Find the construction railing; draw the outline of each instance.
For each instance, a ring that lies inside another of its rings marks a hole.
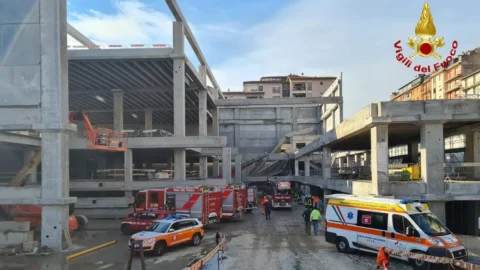
[[[188,264],[184,270],[214,270],[226,269],[223,266],[223,261],[224,255],[227,249],[226,244],[226,239],[225,235],[221,235],[217,242],[217,246],[204,257],[196,259],[192,262]]]
[[[470,162],[454,162],[452,163],[445,163],[444,168],[445,180],[453,180],[474,181],[480,181],[480,163]]]
[[[174,135],[172,133],[162,129],[153,129],[149,130],[137,129],[132,129],[130,130],[122,130],[122,132],[128,134],[129,139],[130,138],[147,137],[170,137]],[[75,137],[82,138],[86,138],[86,131],[78,131]]]

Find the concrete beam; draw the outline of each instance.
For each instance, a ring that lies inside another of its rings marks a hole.
[[[72,191],[136,191],[144,189],[161,188],[170,187],[174,187],[179,185],[179,181],[168,179],[169,180],[153,181],[133,181],[132,186],[126,187],[123,181],[103,181],[99,180],[95,181],[92,180],[72,181],[70,187]],[[226,181],[223,179],[209,178],[202,180],[182,180],[181,183],[182,186],[187,186],[210,185],[225,185]]]
[[[85,36],[79,31],[71,25],[68,22],[67,25],[67,33],[72,37],[83,45],[86,46],[95,46],[96,44]]]
[[[170,9],[173,15],[178,22],[184,22],[184,34],[196,55],[201,65],[204,65],[206,70],[206,74],[215,88],[217,89],[219,95],[223,98],[223,95],[220,90],[220,87],[215,78],[197,42],[183,14],[176,1],[177,0],[165,0]]]
[[[185,137],[151,137],[129,138],[128,141],[128,147],[132,149],[141,148],[201,148],[205,147],[210,148],[220,148],[226,146],[226,137],[220,136],[211,136],[207,137],[193,136],[187,136]],[[71,138],[69,144],[71,149],[87,149],[87,142],[85,138]]]
[[[291,105],[314,104],[334,104],[342,102],[342,97],[314,97],[310,98],[292,98],[270,99],[225,99],[223,100],[219,99],[215,101],[215,104],[220,107],[238,106],[261,105]]]
[[[231,119],[226,119],[220,120],[220,124],[225,124],[252,125],[265,125],[266,123],[271,124],[317,124],[322,122],[318,119],[312,118],[300,119],[296,119],[296,121],[294,117],[294,119],[267,119],[253,120]]]
[[[6,132],[0,132],[0,142],[8,143],[25,145],[37,147],[41,145],[41,141],[39,137],[35,137],[18,134]]]
[[[134,88],[120,89],[123,93],[127,94],[144,93],[171,93],[173,92],[173,88],[151,88],[145,87],[147,88]],[[110,94],[108,93],[112,90],[110,89],[77,89],[74,91],[69,91],[69,95],[75,95],[96,94]],[[185,91],[197,91],[197,89],[195,88],[186,88]],[[143,110],[146,108],[140,108],[137,110]],[[154,109],[156,108],[152,108],[150,109]]]
[[[222,154],[222,149],[220,148],[200,148],[198,150],[201,155],[212,156],[221,156]],[[233,155],[237,155],[238,153],[238,148],[231,148],[231,154]]]
[[[138,49],[130,48],[128,49],[113,49],[91,50],[68,50],[68,57],[69,61],[76,60],[97,60],[106,59],[110,60],[115,59],[119,60],[124,59],[154,59],[171,58],[173,52],[173,48],[142,48]]]
[[[142,112],[146,110],[152,110],[152,112],[170,112],[174,110],[174,108],[134,108],[130,109],[124,109],[123,112]],[[83,112],[88,113],[99,113],[112,112],[114,111],[113,108],[111,109],[90,109],[82,110]],[[189,111],[196,111],[199,109],[197,108],[187,108],[184,110]]]

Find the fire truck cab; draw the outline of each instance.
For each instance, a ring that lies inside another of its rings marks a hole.
[[[272,200],[272,205],[274,209],[279,208],[287,208],[292,209],[292,197],[290,193],[291,187],[291,186],[290,182],[280,182],[275,186],[274,190],[274,194]]]

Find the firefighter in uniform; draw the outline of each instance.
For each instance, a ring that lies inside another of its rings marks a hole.
[[[306,196],[304,201],[304,205],[307,207],[313,208],[313,201],[311,196]]]
[[[314,196],[313,199],[313,205],[314,207],[318,207],[318,203],[319,199],[317,196]]]
[[[265,214],[265,203],[269,201],[268,200],[267,196],[264,196],[264,198],[261,203],[262,203],[262,214]]]

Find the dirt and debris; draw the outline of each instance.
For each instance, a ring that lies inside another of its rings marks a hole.
[[[47,246],[43,246],[39,248],[34,248],[31,250],[24,250],[22,246],[23,245],[18,245],[14,246],[10,246],[5,248],[0,249],[0,256],[47,256],[55,252],[55,251]]]

